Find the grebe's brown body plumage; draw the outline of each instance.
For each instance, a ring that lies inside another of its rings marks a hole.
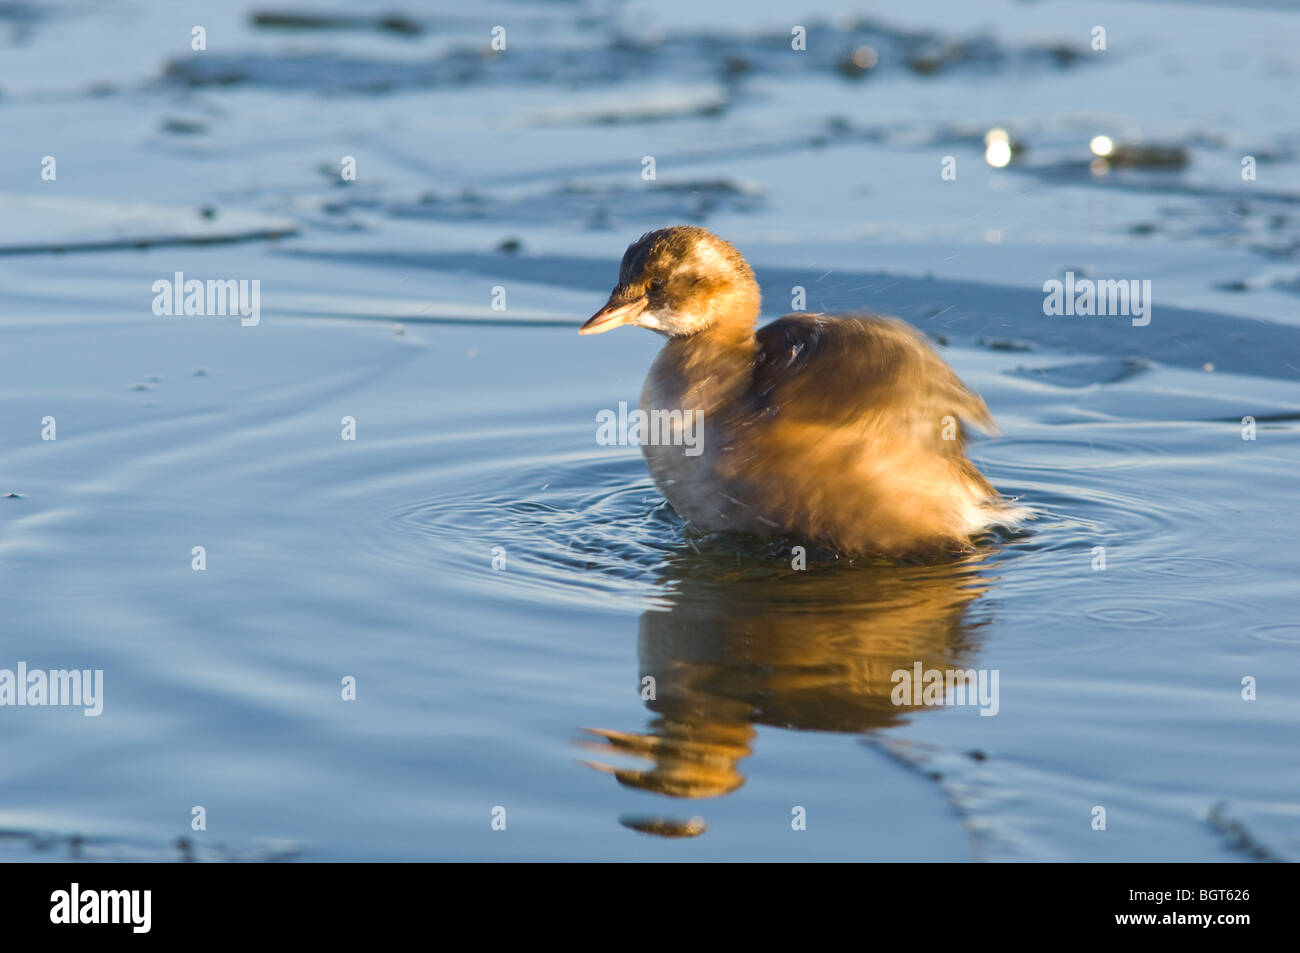
[[[789,314],[756,331],[760,298],[752,272],[734,247],[701,228],[677,227],[649,233],[628,249],[610,302],[581,328],[587,334],[627,323],[650,328],[669,337],[646,379],[641,401],[643,411],[692,411],[702,452],[692,456],[684,446],[664,441],[644,446],[649,470],[677,514],[700,531],[734,530],[764,535],[787,535],[847,552],[923,558],[966,550],[975,532],[1017,516],[965,455],[962,419],[989,431],[994,424],[982,399],[967,389],[918,332],[896,318]]]

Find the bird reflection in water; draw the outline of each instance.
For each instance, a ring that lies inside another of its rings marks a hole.
[[[671,797],[697,799],[726,795],[745,784],[739,764],[751,754],[758,725],[833,732],[866,733],[897,724],[918,706],[893,704],[894,673],[920,662],[923,669],[967,669],[975,653],[980,623],[968,611],[990,582],[979,568],[989,552],[978,552],[951,563],[928,566],[872,563],[821,565],[810,556],[807,570],[772,571],[770,560],[736,569],[735,559],[688,551],[677,555],[665,569],[666,607],[647,610],[640,619],[638,684],[653,716],[644,732],[588,728],[577,744],[595,756],[583,764],[614,776],[620,784]],[[623,817],[622,824],[648,834],[671,837],[697,836],[708,828],[702,818]],[[632,768],[609,764],[613,758],[636,763]]]

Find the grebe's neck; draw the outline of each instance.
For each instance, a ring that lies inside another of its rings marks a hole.
[[[735,406],[750,384],[758,345],[753,327],[736,322],[712,325],[694,334],[669,339],[658,355],[650,371],[642,397],[643,406],[700,411],[710,415],[721,414],[729,407]]]
[[[693,334],[669,339],[664,348],[665,353],[671,352],[675,361],[689,377],[702,377],[724,375],[737,368],[746,368],[751,365],[758,347],[754,324],[741,321],[727,321],[716,323]]]

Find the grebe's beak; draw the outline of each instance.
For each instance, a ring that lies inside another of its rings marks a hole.
[[[583,324],[579,329],[579,334],[597,334],[633,322],[648,306],[648,298],[643,295],[630,301],[617,304],[612,300]]]

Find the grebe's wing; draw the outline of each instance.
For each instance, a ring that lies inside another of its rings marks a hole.
[[[863,436],[910,442],[945,456],[961,455],[965,440],[959,421],[964,419],[985,432],[996,433],[996,426],[983,399],[967,388],[918,331],[898,319],[869,316],[835,316],[803,313],[787,315],[760,329],[751,390],[755,411],[767,417],[836,430],[860,430]]]

